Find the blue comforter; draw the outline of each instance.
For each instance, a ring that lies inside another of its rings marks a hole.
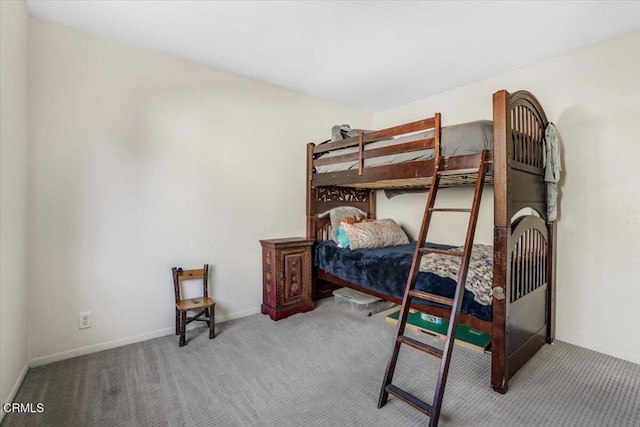
[[[316,242],[314,249],[314,266],[349,282],[382,294],[402,299],[410,269],[415,246],[415,242],[405,245],[372,249],[361,249],[355,250],[339,248],[333,241]],[[416,289],[422,291],[450,298],[454,297],[456,282],[449,278],[444,278],[434,274],[420,272],[416,284]],[[462,312],[483,320],[491,321],[492,310],[490,306],[484,306],[475,302],[473,294],[465,289],[462,307]],[[452,246],[432,244],[427,243],[428,247],[443,249],[448,249]],[[427,305],[440,306],[439,304],[419,300]]]

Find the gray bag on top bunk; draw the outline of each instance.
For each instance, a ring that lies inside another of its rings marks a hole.
[[[349,138],[358,136],[362,133],[366,134],[374,132],[373,130],[355,129],[351,129],[349,124],[345,124],[341,125],[333,125],[331,132],[331,141],[337,141]]]

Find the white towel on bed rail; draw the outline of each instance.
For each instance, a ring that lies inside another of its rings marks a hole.
[[[553,123],[549,122],[545,130],[545,142],[544,159],[547,205],[547,222],[555,221],[557,217],[557,201],[559,193],[557,185],[560,178],[561,171],[560,148],[560,143],[557,131]]]
[[[474,244],[472,250],[471,258],[468,271],[465,285],[465,289],[474,294],[474,300],[482,305],[490,305],[492,301],[493,271],[493,247],[488,245]],[[422,256],[419,268],[419,272],[427,272],[436,274],[442,277],[447,277],[457,281],[457,278],[461,259],[457,257],[431,253]],[[459,252],[463,250],[463,246],[449,250]]]

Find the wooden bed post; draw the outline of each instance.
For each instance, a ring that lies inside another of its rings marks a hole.
[[[376,190],[371,190],[368,197],[368,217],[372,219],[376,219]]]
[[[502,90],[493,95],[494,145],[494,269],[493,280],[494,296],[492,306],[492,340],[491,344],[492,354],[491,380],[493,389],[500,393],[506,393],[508,386],[506,336],[507,316],[507,303],[510,291],[509,280],[510,275],[508,258],[510,245],[509,241],[510,233],[509,196],[508,179],[510,164],[511,139],[510,130],[510,96],[507,91]]]
[[[441,153],[441,113],[435,113],[434,118],[434,159],[440,158]]]
[[[555,340],[555,321],[556,291],[556,255],[557,251],[556,232],[556,221],[547,224],[548,234],[548,244],[549,252],[548,257],[549,261],[548,263],[547,290],[548,294],[547,301],[547,310],[546,317],[547,325],[546,342],[550,344]]]
[[[312,187],[313,167],[313,153],[315,145],[314,143],[307,143],[307,160],[306,183],[306,237],[309,239],[316,239],[315,214],[316,189]]]

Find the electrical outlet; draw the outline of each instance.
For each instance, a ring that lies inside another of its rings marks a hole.
[[[92,325],[92,319],[91,312],[80,312],[78,315],[78,328],[81,329],[90,328]]]

